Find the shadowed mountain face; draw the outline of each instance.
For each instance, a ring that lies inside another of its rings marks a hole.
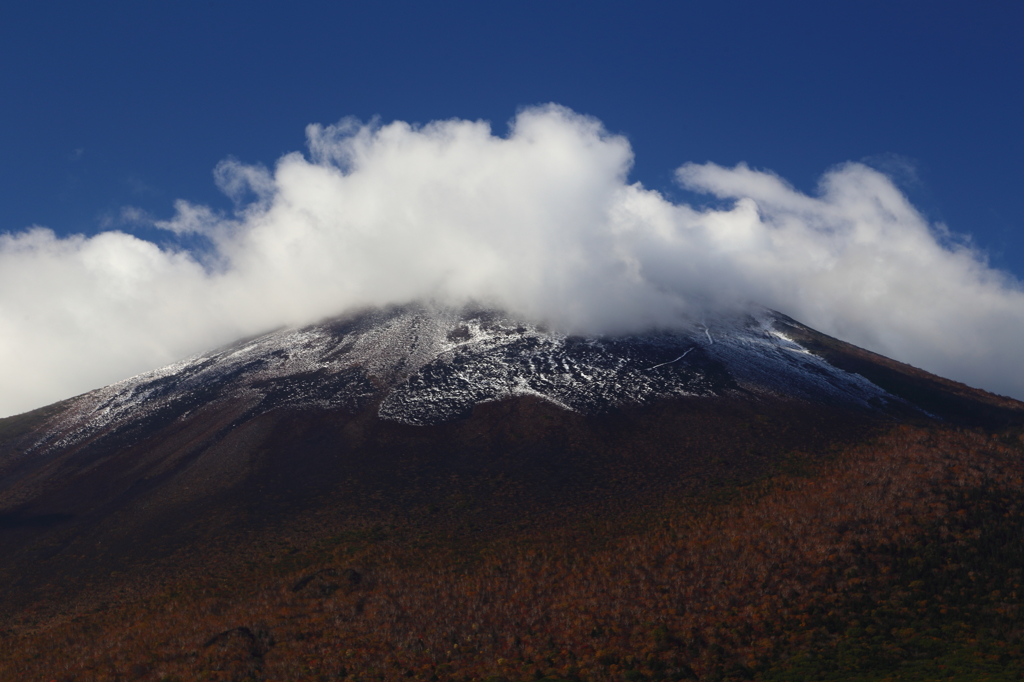
[[[725,480],[740,481],[762,476],[792,451],[825,451],[833,444],[855,440],[894,420],[942,420],[973,426],[999,427],[1024,422],[1023,405],[949,382],[831,339],[771,310],[709,319],[682,330],[611,339],[562,336],[490,311],[406,307],[352,316],[297,330],[277,331],[171,365],[27,415],[0,420],[0,577],[9,609],[36,599],[74,597],[85,584],[110,582],[110,574],[171,571],[188,549],[229,548],[316,514],[348,522],[394,519],[480,531],[538,519],[590,514],[616,507],[638,508]],[[450,503],[462,513],[437,517],[431,510]]]

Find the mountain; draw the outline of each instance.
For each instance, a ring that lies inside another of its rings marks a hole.
[[[944,443],[962,430],[996,435],[998,449],[1024,425],[1024,405],[949,381],[841,342],[769,309],[708,316],[680,328],[620,337],[570,337],[492,310],[420,305],[369,311],[247,339],[28,414],[0,420],[0,608],[0,626],[21,637],[106,610],[108,604],[131,604],[221,575],[218,590],[237,594],[216,609],[229,609],[247,580],[266,586],[295,570],[295,594],[317,584],[328,600],[370,589],[375,571],[337,554],[343,544],[357,554],[388,546],[392,561],[439,561],[436,551],[545,537],[592,537],[599,527],[615,536],[671,509],[688,517],[721,494],[826,467],[903,424]],[[249,662],[224,679],[258,679],[272,636],[250,623],[204,635],[213,649],[242,647]],[[148,663],[135,679],[161,679]],[[975,443],[962,451],[989,452]]]
[[[689,330],[607,338],[568,337],[486,310],[432,309],[418,306],[371,312],[300,329],[283,330],[250,339],[118,383],[77,399],[61,418],[50,425],[34,448],[67,447],[102,433],[153,429],[212,406],[231,402],[244,422],[276,409],[332,408],[356,413],[372,406],[379,418],[404,424],[435,425],[469,416],[476,405],[518,396],[534,396],[566,410],[590,417],[620,407],[688,397],[785,398],[886,413],[906,413],[909,404],[860,376],[835,367],[788,336],[800,326],[772,311],[725,317]]]

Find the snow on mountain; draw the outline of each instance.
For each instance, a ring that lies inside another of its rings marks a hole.
[[[521,395],[538,396],[563,408],[591,416],[618,407],[677,397],[739,396],[791,398],[873,410],[901,401],[860,376],[837,369],[784,334],[784,328],[793,321],[767,309],[703,320],[680,330],[619,337],[585,337],[561,335],[489,310],[411,305],[347,316],[299,329],[283,329],[196,356],[80,396],[56,419],[33,449],[61,447],[144,420],[171,421],[185,418],[194,410],[221,401],[241,401],[247,419],[276,408],[320,407],[359,410],[375,406],[380,418],[413,425],[436,424],[466,416],[476,404]]]

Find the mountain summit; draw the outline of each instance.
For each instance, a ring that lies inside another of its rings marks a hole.
[[[366,312],[302,328],[270,332],[112,385],[77,398],[30,449],[64,447],[105,434],[151,428],[231,406],[237,420],[245,421],[276,409],[338,409],[354,412],[371,408],[380,419],[411,425],[436,425],[469,416],[476,405],[530,395],[585,417],[671,399],[700,397],[751,400],[795,400],[886,414],[927,413],[859,375],[834,366],[795,339],[812,331],[780,314],[766,309],[703,320],[685,329],[619,337],[584,337],[559,334],[491,310],[439,308],[418,305]]]

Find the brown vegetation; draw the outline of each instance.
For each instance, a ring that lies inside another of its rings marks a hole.
[[[849,447],[825,460],[792,451],[776,474],[753,483],[671,500],[633,514],[615,514],[487,534],[396,521],[326,537],[314,535],[232,561],[224,558],[160,590],[74,615],[17,623],[5,634],[0,652],[0,679],[54,680],[502,680],[553,678],[590,680],[729,679],[874,679],[883,672],[909,679],[947,677],[928,665],[976,671],[1020,672],[1022,659],[1020,530],[1024,527],[1024,471],[1021,438],[904,425],[868,443]]]

